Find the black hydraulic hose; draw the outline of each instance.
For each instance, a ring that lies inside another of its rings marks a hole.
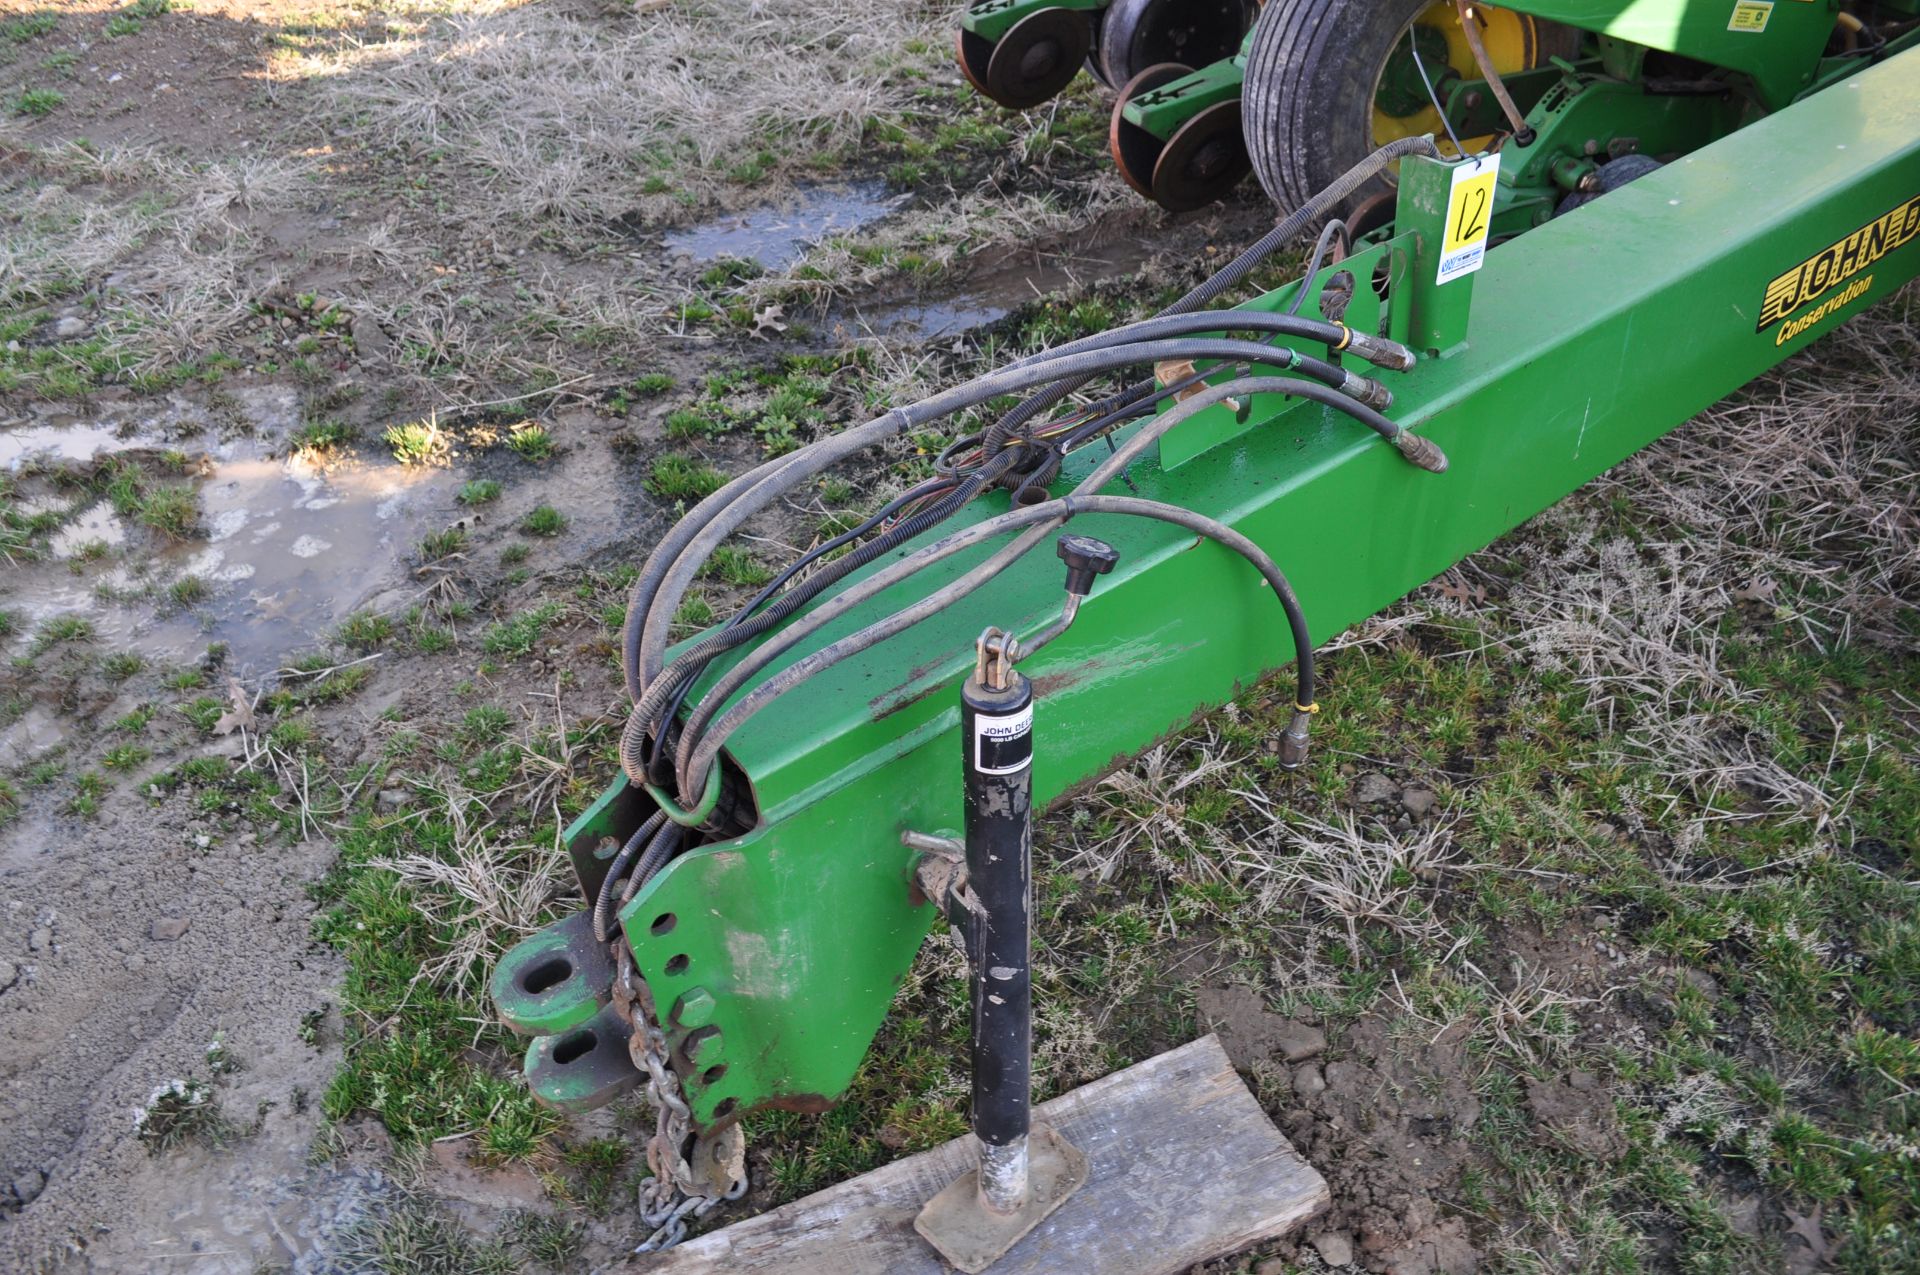
[[[1322,267],[1336,233],[1343,243],[1342,256],[1350,249],[1350,240],[1345,222],[1336,218],[1328,221],[1319,234],[1295,294],[1285,313],[1291,315],[1299,313],[1307,295],[1309,286]]]
[[[683,795],[701,769],[688,769],[690,753],[706,744],[702,736],[715,714],[763,668],[814,632],[922,570],[996,534],[980,528],[1005,525],[989,519],[921,549],[838,594],[802,620],[770,638],[723,675],[710,689],[692,714],[678,742],[676,767]],[[1279,377],[1242,377],[1217,386],[1210,386],[1148,422],[1078,484],[1072,498],[1095,494],[1162,436],[1196,414],[1236,394],[1277,392],[1307,397],[1340,397],[1311,382]],[[1041,526],[972,568],[967,575],[899,614],[906,615],[927,607],[924,616],[980,587],[1038,543],[1051,526]]]
[[[633,874],[631,883],[626,893],[628,899],[649,881],[678,851],[687,831],[678,824],[667,823],[656,834]]]
[[[1415,153],[1437,158],[1441,155],[1431,136],[1395,139],[1371,153],[1327,187],[1281,219],[1275,227],[1221,269],[1162,311],[1156,317],[1187,313],[1205,307],[1246,278],[1263,261],[1301,232],[1305,227],[1332,210],[1396,160]],[[1067,378],[1043,389],[1006,412],[988,432],[988,454],[1006,445],[1007,439],[1033,416],[1061,401],[1088,380]]]
[[[615,890],[635,856],[640,853],[642,847],[666,820],[665,812],[655,811],[625,843],[611,865],[598,890],[594,904],[592,922],[596,940],[603,943],[609,941],[611,934],[608,925],[608,913],[611,907]]]
[[[695,532],[672,535],[679,548],[668,565],[659,566],[664,553],[658,549],[634,585],[634,598],[644,609],[636,610],[630,601],[628,647],[636,658],[633,683],[643,689],[659,673],[667,640],[668,623],[702,562],[743,523],[790,489],[882,439],[1014,390],[1077,376],[1085,377],[1141,363],[1155,363],[1167,358],[1210,359],[1292,367],[1300,357],[1295,350],[1235,339],[1191,338],[1177,341],[1147,341],[1135,345],[1090,351],[989,374],[790,454],[777,471],[761,466],[758,481],[735,480],[732,499],[715,503]]]
[[[1262,549],[1233,529],[1193,510],[1138,498],[1106,495],[1075,495],[1016,510],[968,530],[989,529],[984,534],[997,534],[1024,526],[1030,530],[1022,539],[1029,548],[1056,523],[1076,513],[1111,513],[1165,520],[1213,540],[1245,557],[1260,573],[1284,609],[1296,657],[1297,705],[1302,713],[1314,710],[1314,672],[1311,641],[1298,602],[1283,574]],[[687,760],[686,771],[698,777],[714,763],[727,738],[754,714],[805,681],[907,629],[986,583],[978,568],[925,600],[808,655],[758,686],[713,725]]]
[[[987,489],[1000,472],[1011,467],[1016,457],[1004,454],[939,501],[832,562],[762,612],[752,612],[794,574],[864,528],[875,526],[887,512],[883,510],[854,530],[802,556],[721,627],[684,652],[650,684],[629,719],[658,724],[649,755],[649,770],[656,769],[663,759],[667,723],[673,719],[705,667],[722,654],[758,637],[796,612],[834,583],[953,515]]]

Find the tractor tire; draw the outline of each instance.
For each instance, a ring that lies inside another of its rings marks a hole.
[[[1376,148],[1373,127],[1375,95],[1388,60],[1417,18],[1434,0],[1266,0],[1248,54],[1242,100],[1243,127],[1254,171],[1269,197],[1284,210],[1299,207]],[[1577,47],[1578,33],[1541,23],[1530,65]],[[1391,187],[1389,180],[1378,178],[1353,196],[1356,203]]]

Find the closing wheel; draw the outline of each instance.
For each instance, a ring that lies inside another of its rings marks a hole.
[[[1241,108],[1252,166],[1268,195],[1283,208],[1296,208],[1381,144],[1399,138],[1434,132],[1444,155],[1454,153],[1420,72],[1422,65],[1443,99],[1453,78],[1479,79],[1480,74],[1451,0],[1266,0],[1249,48]],[[1550,57],[1577,53],[1579,33],[1512,11],[1475,4],[1472,9],[1496,72],[1505,75],[1544,65]],[[1483,148],[1490,137],[1461,138],[1469,152]],[[1364,190],[1361,198],[1390,184],[1383,180]]]
[[[1102,16],[1093,60],[1102,67],[1107,84],[1124,85],[1155,64],[1174,62],[1197,68],[1234,56],[1258,11],[1258,0],[1113,0]]]
[[[1014,25],[991,47],[980,91],[998,104],[1013,109],[1028,109],[1060,93],[1079,71],[1089,51],[1091,34],[1086,16],[1078,11],[1055,8],[1038,10]]]
[[[1208,107],[1181,126],[1166,143],[1154,167],[1151,197],[1160,205],[1174,212],[1191,211],[1226,197],[1249,172],[1251,165],[1242,133],[1239,102],[1230,100]]]
[[[1187,66],[1176,63],[1163,63],[1142,69],[1125,83],[1116,100],[1111,117],[1109,138],[1111,155],[1123,179],[1139,194],[1148,198],[1153,198],[1153,171],[1164,145],[1161,140],[1124,117],[1124,109],[1132,100],[1192,73]]]

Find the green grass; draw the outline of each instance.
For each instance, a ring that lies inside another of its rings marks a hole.
[[[21,44],[41,37],[52,32],[58,24],[58,15],[50,11],[36,11],[0,22],[0,41],[13,44]]]
[[[439,560],[461,552],[467,546],[468,534],[465,528],[456,526],[430,533],[423,539],[420,550],[422,558],[429,561]]]
[[[725,484],[727,477],[703,461],[677,454],[668,454],[654,461],[646,486],[651,493],[665,500],[693,503],[711,494]]]
[[[525,516],[520,524],[520,530],[526,534],[547,538],[558,536],[566,529],[567,520],[559,511],[549,506],[542,505],[538,507]]]
[[[309,421],[289,436],[289,445],[292,450],[309,454],[319,458],[325,458],[346,448],[354,441],[355,432],[351,426],[334,419],[323,418]]]
[[[14,100],[13,109],[16,114],[33,117],[43,117],[50,114],[65,102],[64,95],[54,89],[35,88],[23,90]]]
[[[447,441],[436,425],[430,422],[414,421],[389,426],[384,432],[383,437],[393,458],[403,465],[420,466],[436,463],[447,451]]]
[[[475,505],[489,503],[499,498],[503,489],[501,484],[494,480],[480,480],[466,481],[457,493],[457,498],[462,504]]]
[[[350,614],[336,631],[336,637],[341,643],[358,652],[374,651],[384,646],[394,637],[395,621],[389,615],[365,611]]]
[[[482,648],[487,654],[514,657],[529,654],[551,624],[560,614],[561,609],[557,604],[547,603],[529,609],[489,627],[482,636]]]
[[[507,443],[509,448],[524,459],[535,461],[546,461],[554,455],[556,448],[555,442],[550,432],[543,426],[531,423],[518,425],[509,433]]]

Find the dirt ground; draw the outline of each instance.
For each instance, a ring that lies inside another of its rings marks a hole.
[[[630,568],[705,484],[871,407],[1154,307],[1270,224],[1257,195],[1177,220],[1142,209],[1105,167],[1105,105],[1088,85],[1024,117],[984,109],[949,64],[946,6],[829,1],[602,2],[0,3],[0,810],[0,1269],[485,1271],[611,1267],[638,1239],[639,1103],[567,1121],[534,1108],[480,991],[491,958],[571,905],[555,831],[608,781],[623,698],[612,653]],[[1914,781],[1920,527],[1912,512],[1920,323],[1909,292],[1717,410],[1738,441],[1705,446],[1691,426],[1330,647],[1322,757],[1278,803],[1271,687],[1250,694],[1051,814],[1041,830],[1040,1080],[1053,1093],[1215,1029],[1279,1127],[1331,1182],[1333,1210],[1285,1242],[1209,1271],[1897,1271],[1917,1262],[1920,785]],[[933,940],[844,1107],[754,1124],[750,1208],[776,1204],[962,1132],[964,1012],[947,943]],[[912,480],[931,442],[911,439],[755,526],[732,573],[707,581],[688,624],[702,624],[776,563]]]

